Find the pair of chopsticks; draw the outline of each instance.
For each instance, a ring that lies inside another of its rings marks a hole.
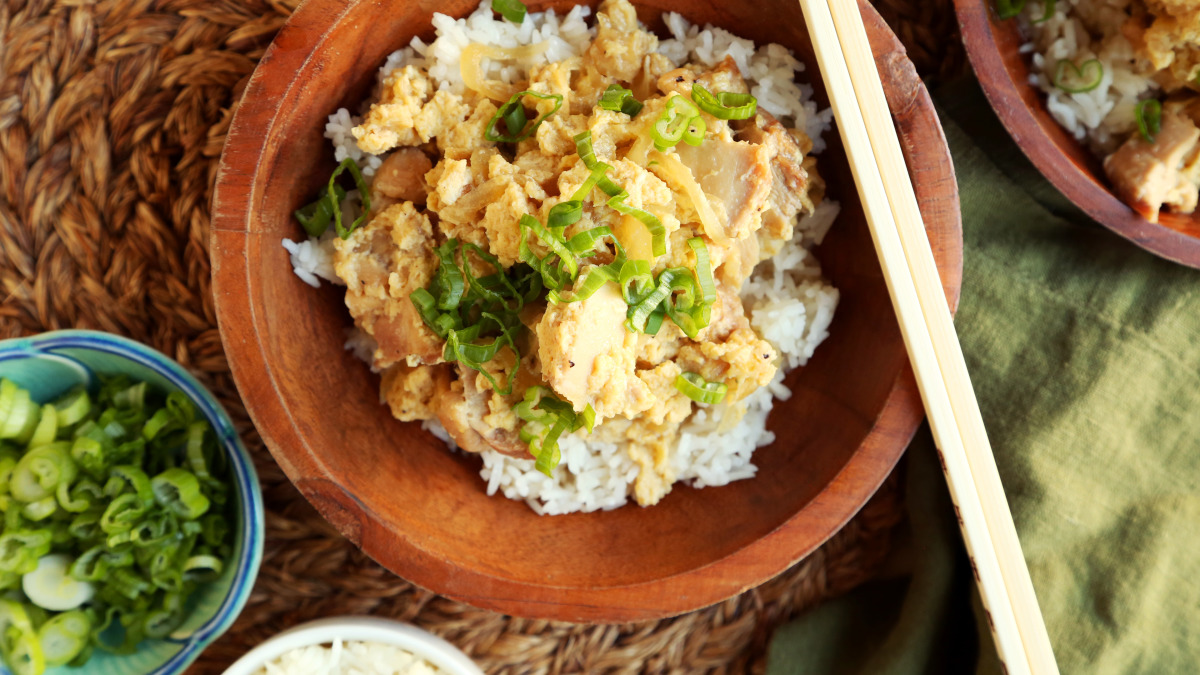
[[[967,370],[861,16],[856,0],[800,0],[815,50],[921,393],[952,495],[1000,657],[1010,674],[1058,672],[1043,618],[1041,614]]]

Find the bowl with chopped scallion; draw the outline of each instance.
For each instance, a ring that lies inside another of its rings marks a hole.
[[[0,342],[0,672],[21,675],[80,672],[164,675],[183,672],[205,647],[230,627],[247,600],[262,557],[263,523],[262,500],[252,462],[222,406],[194,377],[168,357],[140,343],[107,333],[71,330]]]

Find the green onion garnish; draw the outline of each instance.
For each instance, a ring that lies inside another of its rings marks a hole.
[[[1068,93],[1083,93],[1091,91],[1098,87],[1103,78],[1104,72],[1103,64],[1097,59],[1092,58],[1078,66],[1069,59],[1060,59],[1056,66],[1053,81],[1055,86]]]
[[[1043,0],[1043,13],[1041,17],[1033,21],[1033,23],[1038,24],[1043,23],[1051,19],[1055,15],[1056,9],[1056,0]],[[1024,3],[1024,0],[1022,0],[1022,7]]]
[[[709,382],[697,373],[685,372],[676,377],[674,384],[677,389],[694,401],[705,404],[713,404],[720,403],[724,398],[727,392],[727,385],[719,382]]]
[[[617,84],[611,84],[602,95],[598,103],[599,107],[606,110],[623,112],[631,118],[636,116],[645,105],[635,99],[631,90],[624,88]]]
[[[337,233],[344,241],[356,229],[366,221],[370,210],[370,191],[358,166],[352,158],[346,157],[331,175],[327,184],[315,201],[295,211],[294,215],[308,234],[314,237],[319,237],[326,231],[332,218]],[[362,212],[351,224],[348,229],[343,226],[341,203],[346,198],[346,191],[335,182],[345,170],[350,173],[359,192],[362,202]]]
[[[492,0],[491,6],[494,11],[498,13],[505,19],[516,24],[521,24],[526,16],[527,10],[526,6],[519,0]]]
[[[48,405],[28,407],[28,394],[7,379],[0,383],[0,429],[15,433],[34,426],[22,450],[0,445],[0,506],[5,520],[0,539],[0,591],[8,591],[0,602],[0,655],[16,674],[39,675],[46,666],[82,665],[96,646],[127,654],[144,638],[170,634],[186,617],[186,600],[203,577],[189,573],[189,560],[205,557],[221,568],[232,553],[227,507],[232,505],[224,456],[212,428],[198,417],[192,403],[179,392],[163,396],[145,384],[120,378],[103,379],[95,398],[80,388]]]
[[[998,17],[1002,20],[1007,20],[1018,16],[1023,10],[1026,4],[1027,0],[996,0],[995,5]]]
[[[589,404],[582,413],[576,413],[570,405],[554,396],[549,388],[542,386],[534,386],[526,389],[522,401],[514,407],[514,412],[523,422],[520,432],[521,441],[528,443],[531,455],[536,459],[535,468],[549,477],[562,459],[557,440],[564,434],[586,427],[590,433],[594,424],[595,413]]]
[[[1153,143],[1156,137],[1161,130],[1162,114],[1162,107],[1160,101],[1153,99],[1148,99],[1139,102],[1135,107],[1135,117],[1139,133],[1148,143]]]
[[[656,149],[663,151],[675,145],[684,138],[695,118],[699,117],[700,111],[692,101],[682,96],[673,96],[669,100],[664,110],[651,127],[651,135]]]
[[[497,111],[490,120],[485,130],[485,139],[494,142],[515,143],[524,140],[534,133],[543,121],[558,111],[563,101],[562,95],[554,94],[544,94],[535,91],[525,90],[512,95]],[[550,111],[539,116],[532,124],[528,124],[522,101],[525,96],[531,96],[539,99],[555,101],[555,105]],[[505,134],[497,133],[496,127],[502,119],[509,133]]]
[[[443,358],[447,361],[455,361],[482,374],[494,390],[504,395],[509,394],[518,369],[514,364],[502,381],[487,367],[505,349],[511,351],[516,365],[521,361],[518,339],[525,328],[518,317],[525,304],[540,298],[544,288],[542,270],[521,264],[505,270],[497,258],[475,244],[450,239],[437,249],[439,262],[429,286],[410,293],[410,299],[424,322],[445,343]],[[476,278],[466,255],[472,255],[492,268],[492,274]],[[521,247],[522,257],[541,262],[530,250],[526,241]],[[552,270],[547,270],[544,276],[557,282]],[[523,224],[522,233],[527,238],[529,231]],[[553,236],[542,227],[540,231]]]
[[[660,219],[647,211],[629,205],[625,202],[629,197],[629,193],[609,179],[604,174],[611,166],[597,161],[594,151],[590,131],[584,131],[574,137],[577,152],[587,168],[592,169],[592,174],[572,199],[581,200],[589,194],[593,186],[600,187],[610,198],[606,204],[620,213],[634,217],[646,226],[652,237],[652,254],[657,257],[666,254],[666,231]],[[684,99],[676,97],[671,101]],[[680,131],[681,139],[684,132]]]
[[[694,237],[687,240],[688,245],[696,256],[695,277],[702,293],[702,301],[709,304],[715,303],[716,297],[716,291],[709,253],[702,237]]]
[[[694,83],[692,89],[692,98],[701,110],[719,119],[728,120],[740,120],[747,119],[755,115],[757,106],[757,101],[755,97],[749,94],[730,92],[719,92],[714,94],[698,83]]]

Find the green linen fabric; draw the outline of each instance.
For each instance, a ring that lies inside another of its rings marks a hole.
[[[962,300],[956,324],[1060,669],[1067,674],[1200,673],[1200,336],[1200,272],[1160,260],[1093,223],[1058,194],[1032,167],[1007,135],[973,81],[949,85],[936,95],[955,164],[963,209],[965,252]],[[978,603],[929,434],[922,430],[908,453],[909,542],[888,578],[814,610],[780,629],[770,645],[767,675],[806,673],[879,674],[1001,672],[989,635],[978,630]]]

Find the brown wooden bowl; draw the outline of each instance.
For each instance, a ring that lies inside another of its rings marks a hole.
[[[1200,214],[1186,215],[1162,213],[1158,223],[1150,222],[1119,199],[1113,192],[1104,173],[1101,161],[1060,125],[1048,111],[1043,94],[1029,82],[1030,68],[1029,57],[1018,52],[1023,40],[1016,20],[1003,21],[996,14],[992,0],[954,0],[962,35],[969,58],[983,90],[1000,119],[1018,145],[1040,172],[1071,201],[1102,225],[1158,256],[1193,267],[1200,267]]]
[[[477,457],[448,453],[440,442],[414,424],[399,423],[378,400],[378,377],[341,347],[351,321],[338,288],[311,289],[294,276],[280,239],[303,234],[290,213],[313,195],[334,165],[321,129],[329,112],[362,99],[386,55],[417,33],[429,37],[432,3],[355,0],[307,0],[284,27],[252,76],[228,136],[213,204],[212,260],[218,318],[229,362],[246,406],[276,460],[299,489],[341,532],[384,566],[424,587],[477,606],[515,615],[585,622],[617,622],[665,617],[709,605],[766,581],[809,553],[842,526],[871,496],[896,463],[924,414],[840,140],[832,133],[820,169],[844,212],[818,252],[827,274],[843,293],[830,338],[807,366],[787,378],[795,395],[769,418],[778,440],[755,454],[758,476],[723,487],[694,490],[680,485],[656,507],[539,518],[525,504],[486,495]],[[960,288],[962,243],[956,183],[946,143],[927,93],[895,37],[869,5],[862,5],[952,308]],[[824,90],[797,2],[646,1],[644,19],[655,22],[660,11],[678,10],[694,22],[719,24],[755,40],[783,42],[796,50],[819,93]],[[436,9],[461,16],[475,6],[469,0],[436,5]],[[568,7],[566,0],[531,5],[531,10]]]

